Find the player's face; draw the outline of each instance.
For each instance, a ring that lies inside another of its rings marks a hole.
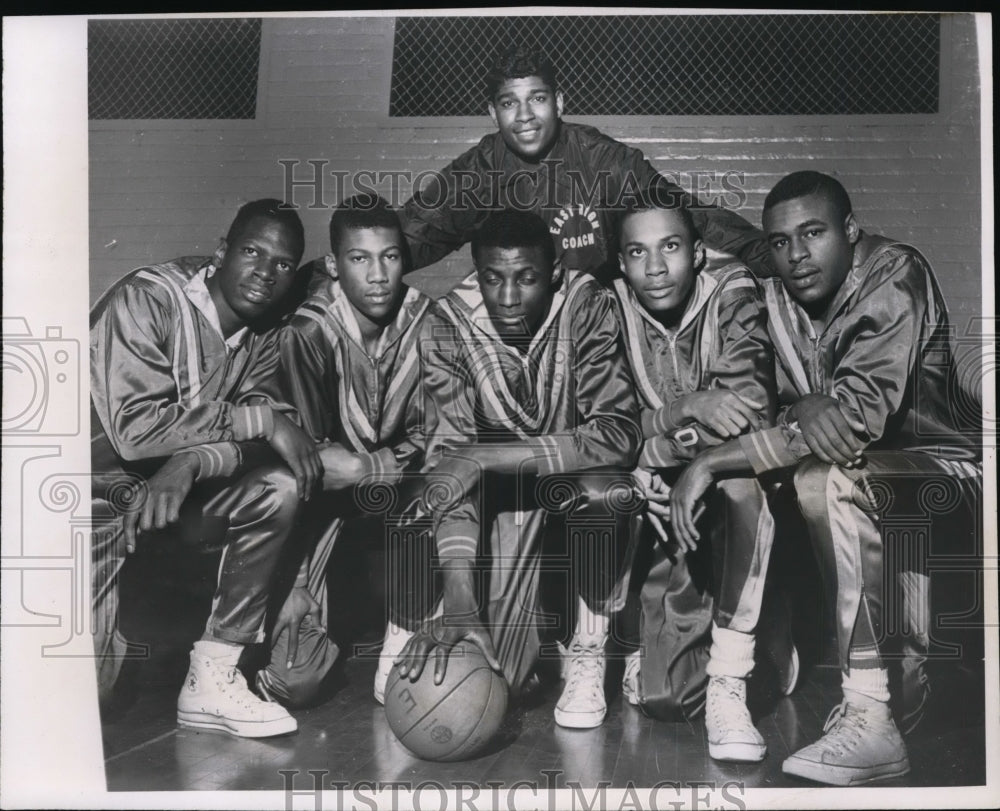
[[[778,272],[786,289],[811,314],[822,314],[844,282],[852,266],[854,246],[859,237],[859,228],[852,213],[845,218],[839,216],[832,202],[823,194],[812,194],[782,202],[766,211],[763,218],[763,225]]]
[[[556,92],[538,76],[506,80],[500,87],[495,97],[488,105],[490,114],[508,148],[523,159],[529,161],[537,161],[543,159],[554,143],[558,134],[559,122],[563,109],[563,98],[561,92]]]
[[[533,336],[545,320],[551,304],[554,284],[553,267],[547,263],[544,251],[540,248],[513,248],[485,247],[480,249],[475,259],[479,283],[485,305],[495,328],[502,339]]]
[[[622,224],[620,266],[637,298],[644,308],[656,317],[668,321],[679,320],[691,295],[699,267],[704,259],[704,248],[700,239],[694,239],[680,213],[671,210],[652,209],[629,215]]]
[[[263,316],[280,302],[291,286],[303,249],[301,242],[289,227],[277,221],[264,217],[258,217],[249,221],[239,234],[230,242],[222,241],[215,255],[216,272],[208,279],[207,285],[218,312],[224,333],[230,334],[246,324]]]
[[[402,235],[397,228],[375,227],[371,228],[347,228],[342,232],[338,249],[335,255],[336,269],[342,289],[358,317],[378,327],[384,327],[395,317],[403,294],[403,260]]]

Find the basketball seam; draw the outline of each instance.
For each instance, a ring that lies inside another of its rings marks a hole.
[[[463,743],[463,745],[473,739],[478,732],[484,720],[486,713],[483,714]],[[496,680],[491,678],[489,683],[490,691],[485,704],[488,709],[492,703],[494,690],[496,690]]]
[[[401,742],[404,737],[408,735],[420,724],[445,700],[450,696],[472,676],[479,670],[484,668],[475,668],[477,669],[469,672],[446,693],[442,696],[432,709],[428,711],[416,721],[399,736]]]

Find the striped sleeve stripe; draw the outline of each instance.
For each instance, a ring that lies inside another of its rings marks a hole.
[[[221,452],[216,448],[208,446],[196,449],[200,457],[200,469],[198,479],[211,478],[219,475],[223,468],[223,460]]]
[[[670,409],[674,401],[671,401],[671,404],[663,407],[654,412],[652,420],[656,434],[666,434],[674,425],[670,419]]]
[[[274,415],[270,406],[264,405],[248,405],[234,408],[232,413],[234,438],[239,441],[261,438],[269,439],[272,435],[274,430]]]
[[[758,436],[756,440],[756,445],[760,451],[761,457],[770,467],[780,466],[780,459],[777,451],[771,441],[771,438],[765,433]]]
[[[239,441],[243,441],[252,438],[253,434],[251,422],[252,418],[251,413],[252,406],[242,406],[240,407],[235,407],[232,412],[233,430],[234,437]]]
[[[441,537],[437,539],[437,548],[439,556],[443,558],[448,557],[460,557],[464,558],[471,557],[475,557],[478,545],[478,539],[466,535],[452,535],[445,537]]]
[[[660,452],[660,446],[662,443],[659,437],[645,441],[639,462],[639,466],[645,468],[662,468],[670,466],[670,460],[666,459]]]
[[[378,454],[376,453],[364,453],[366,454],[361,454],[363,467],[367,468],[367,464],[371,465],[370,470],[372,475],[378,477],[384,476],[385,468]]]
[[[358,456],[362,467],[362,477],[361,481],[369,483],[375,481],[393,484],[399,481],[402,476],[402,470],[391,448],[382,448],[372,452],[359,452]]]
[[[785,449],[784,444],[782,430],[778,428],[773,428],[740,437],[741,444],[749,459],[755,473],[761,473],[794,465],[799,460]]]
[[[196,479],[200,481],[232,475],[239,465],[239,451],[235,443],[223,442],[191,447],[178,452],[191,454],[197,458],[199,466]]]
[[[547,436],[531,437],[527,442],[532,449],[541,475],[549,475],[566,469],[563,465],[564,459],[558,443],[555,437]]]

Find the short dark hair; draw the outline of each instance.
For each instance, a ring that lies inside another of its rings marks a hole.
[[[386,200],[378,195],[365,193],[353,196],[341,202],[332,214],[329,226],[331,248],[334,253],[338,252],[344,233],[348,230],[369,229],[382,227],[401,231],[401,225],[397,214]]]
[[[702,238],[683,194],[667,186],[654,183],[641,193],[629,199],[621,213],[618,219],[617,235],[620,249],[620,239],[625,220],[631,215],[645,211],[655,210],[676,211],[687,229],[693,242]]]
[[[239,209],[228,230],[225,238],[227,245],[231,245],[243,232],[247,225],[254,219],[262,218],[274,221],[288,228],[296,239],[299,246],[299,253],[303,252],[305,245],[304,228],[296,209],[292,206],[280,200],[272,198],[266,198],[248,202]]]
[[[541,250],[545,261],[549,268],[553,268],[555,263],[555,247],[545,222],[536,214],[514,210],[505,210],[491,214],[477,229],[471,238],[471,250],[474,262],[478,265],[479,252],[485,248],[537,248]]]
[[[762,214],[780,203],[814,194],[820,194],[832,202],[838,216],[842,220],[852,213],[852,205],[848,194],[842,184],[830,175],[810,170],[805,170],[792,173],[781,179],[766,196]]]
[[[486,77],[485,84],[487,100],[493,101],[503,83],[508,80],[533,76],[539,76],[553,92],[558,90],[557,74],[554,65],[539,49],[520,44],[511,46],[498,53],[494,60]]]

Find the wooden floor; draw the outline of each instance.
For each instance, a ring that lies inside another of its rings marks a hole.
[[[122,623],[127,637],[152,642],[149,657],[138,667],[135,696],[104,718],[103,733],[108,790],[282,790],[288,788],[287,770],[297,770],[296,788],[312,788],[310,770],[323,770],[326,789],[333,780],[349,783],[436,780],[447,785],[457,781],[513,783],[523,779],[548,788],[546,770],[559,772],[554,779],[557,789],[574,782],[590,788],[605,780],[615,787],[653,785],[661,781],[737,781],[749,788],[779,788],[805,785],[781,773],[783,758],[821,735],[823,723],[840,696],[840,675],[831,661],[830,645],[801,645],[806,660],[799,689],[787,699],[773,694],[774,679],[763,671],[751,680],[750,708],[769,750],[761,764],[739,765],[718,763],[709,759],[703,721],[669,722],[654,721],[623,701],[620,691],[620,661],[608,670],[609,713],[603,726],[592,730],[568,730],[555,725],[552,712],[562,685],[557,681],[544,685],[510,713],[498,740],[486,756],[454,764],[421,762],[395,739],[370,691],[377,661],[372,653],[345,658],[328,699],[313,708],[296,711],[298,733],[260,741],[176,728],[176,698],[187,668],[187,653],[207,613],[205,583],[215,579],[210,566],[173,572],[173,587],[158,595],[140,582],[123,583],[123,600],[134,608]],[[928,715],[908,740],[911,774],[887,785],[906,786],[979,786],[985,781],[984,683],[982,658],[931,662],[932,695]],[[152,558],[145,564],[162,575],[161,560]]]
[[[600,784],[649,786],[663,780],[739,781],[749,787],[792,787],[798,782],[781,774],[782,759],[820,734],[825,717],[838,698],[840,676],[834,667],[811,667],[801,687],[789,698],[770,697],[755,685],[751,705],[758,726],[768,745],[768,756],[753,766],[716,763],[708,757],[703,722],[663,722],[650,720],[615,694],[605,723],[595,730],[566,730],[554,724],[552,711],[560,690],[557,683],[540,692],[533,704],[513,709],[493,751],[477,759],[451,765],[417,760],[395,739],[370,691],[375,665],[371,659],[354,658],[345,663],[340,687],[323,705],[296,712],[300,730],[293,735],[265,740],[240,739],[223,734],[176,728],[175,701],[183,676],[183,659],[175,667],[159,668],[160,677],[145,681],[139,698],[126,712],[103,726],[108,790],[282,790],[287,784],[281,770],[300,770],[295,785],[312,786],[308,770],[325,770],[329,781],[470,781],[475,782],[528,780],[547,786],[544,770],[559,770],[558,788],[575,781],[586,787]],[[980,785],[985,777],[983,712],[981,702],[953,700],[958,696],[982,696],[982,673],[952,666],[948,675],[936,679],[931,712],[908,740],[912,774],[889,785],[909,786]]]

